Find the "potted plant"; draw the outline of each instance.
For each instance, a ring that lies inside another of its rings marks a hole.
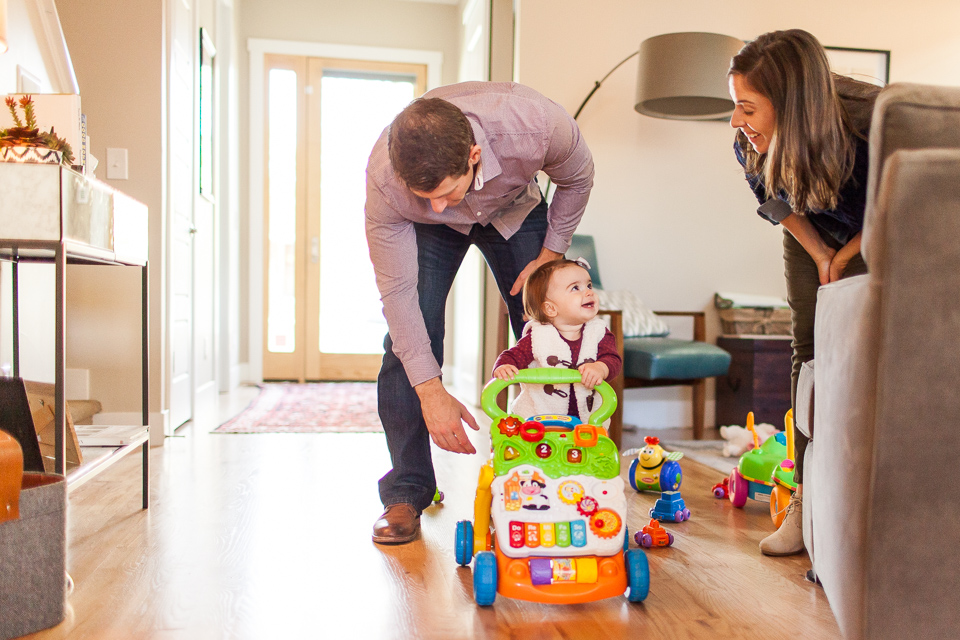
[[[13,117],[14,126],[6,129],[0,129],[0,160],[16,162],[59,163],[70,165],[73,161],[72,147],[63,139],[56,135],[53,126],[49,132],[39,130],[37,123],[32,96],[26,94],[17,101],[11,96],[6,97],[5,102]],[[23,112],[23,120],[19,115],[17,109],[18,103]]]

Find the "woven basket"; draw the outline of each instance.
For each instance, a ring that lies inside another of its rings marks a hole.
[[[790,309],[778,308],[731,308],[729,309],[718,309],[723,333],[733,335],[792,335],[791,313]]]

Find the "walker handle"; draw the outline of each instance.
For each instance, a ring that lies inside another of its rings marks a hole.
[[[509,415],[496,404],[497,396],[502,390],[510,385],[519,383],[530,384],[572,384],[581,382],[581,376],[579,371],[574,369],[554,368],[546,368],[519,369],[513,380],[502,380],[494,378],[485,385],[481,395],[481,407],[488,416],[495,420]],[[595,387],[601,398],[602,402],[600,407],[591,413],[586,423],[599,426],[615,412],[617,405],[616,393],[607,382],[603,381]]]

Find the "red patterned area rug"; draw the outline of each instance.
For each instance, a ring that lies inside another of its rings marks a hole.
[[[270,383],[262,385],[260,395],[239,415],[215,429],[213,433],[319,433],[342,432],[382,432],[383,428],[378,417],[376,382],[326,382],[322,383]]]

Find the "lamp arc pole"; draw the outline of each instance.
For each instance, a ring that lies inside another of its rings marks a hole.
[[[583,100],[574,114],[572,118],[576,121],[586,105],[601,86],[618,68],[639,54],[639,48],[618,63],[599,80],[595,82],[593,87]],[[545,198],[549,200],[550,194],[550,190],[553,185],[552,180],[548,175]]]

